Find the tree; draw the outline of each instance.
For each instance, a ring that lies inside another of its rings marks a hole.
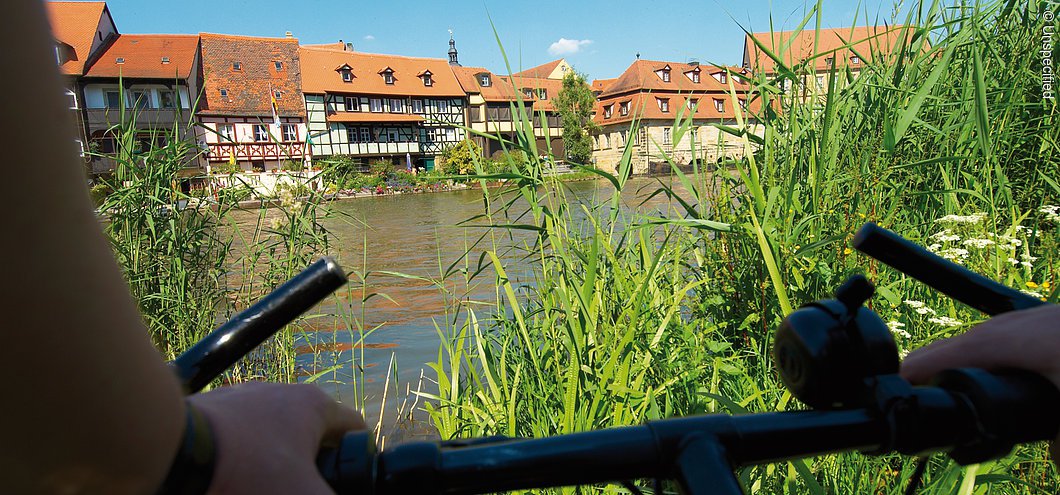
[[[591,135],[598,127],[592,120],[592,115],[595,99],[584,75],[569,71],[564,77],[562,87],[553,102],[560,114],[562,121],[562,135],[567,156],[570,161],[580,164],[588,164],[592,156],[592,142]]]
[[[481,148],[475,142],[470,139],[465,139],[460,143],[445,150],[441,155],[439,166],[443,173],[451,175],[463,175],[475,173],[475,163],[481,155]]]

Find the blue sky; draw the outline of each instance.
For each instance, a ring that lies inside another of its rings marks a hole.
[[[754,31],[768,31],[771,16],[776,30],[793,29],[814,4],[790,0],[708,0],[676,2],[658,2],[649,0],[531,1],[400,0],[380,1],[344,0],[180,0],[108,0],[120,33],[187,33],[210,32],[280,37],[289,30],[304,43],[353,42],[357,51],[445,58],[450,28],[454,33],[462,65],[482,66],[499,73],[508,72],[489,22],[492,18],[514,72],[562,57],[591,78],[617,77],[640,54],[644,59],[738,64],[742,61],[743,26]],[[893,1],[867,0],[826,0],[822,12],[822,27],[840,27],[858,24],[889,22],[895,9]]]

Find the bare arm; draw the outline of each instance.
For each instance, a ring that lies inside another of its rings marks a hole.
[[[73,128],[63,101],[52,38],[40,0],[14,0],[0,19],[1,58],[6,71],[0,82],[1,149],[5,150],[5,175],[0,181],[0,198],[8,227],[0,248],[3,312],[0,372],[4,378],[5,407],[0,408],[0,476],[6,493],[152,493],[165,478],[184,429],[184,402],[175,378],[153,347],[88,199],[83,166],[76,157]],[[313,463],[318,446],[364,424],[356,413],[337,404],[313,385],[258,385],[202,393],[189,399],[211,425],[216,438],[217,458],[211,493],[328,493]]]
[[[3,117],[2,147],[7,165],[0,189],[8,226],[0,257],[3,261],[4,342],[0,349],[0,369],[5,377],[5,407],[0,408],[0,460],[8,490],[18,493],[65,490],[145,492],[163,479],[183,428],[183,404],[177,383],[152,346],[92,210],[85,183],[83,164],[77,160],[72,124],[62,101],[62,88],[42,3],[34,0],[19,0],[9,3],[7,15],[0,17],[3,65],[8,68],[0,82]]]

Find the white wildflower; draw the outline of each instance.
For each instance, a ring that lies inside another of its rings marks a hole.
[[[944,258],[948,259],[952,261],[961,261],[967,258],[969,254],[968,250],[961,248],[950,248],[942,250],[937,253]]]
[[[1003,244],[1007,244],[1011,248],[1017,248],[1023,245],[1022,240],[1006,234],[998,237],[999,243]]]
[[[1009,257],[1007,260],[1008,262],[1014,266],[1019,264],[1020,263],[1019,260],[1015,259],[1016,258]]]
[[[932,315],[936,314],[936,313],[933,309],[926,307],[920,307],[915,310],[918,314],[923,315],[931,314]]]
[[[904,358],[911,352],[908,350],[904,350],[904,349],[899,351],[900,358]]]
[[[906,331],[902,327],[906,326],[902,323],[897,321],[891,321],[887,323],[888,327],[893,334],[899,336],[906,338],[911,338],[911,335]]]
[[[1044,205],[1038,210],[1045,215],[1045,219],[1049,221],[1060,223],[1060,206],[1054,205]]]
[[[1023,293],[1034,297],[1040,299],[1044,297],[1044,295],[1037,291],[1029,290],[1021,290]]]
[[[277,230],[281,227],[282,223],[279,217],[273,217],[269,222],[269,228],[272,230]]]
[[[929,237],[943,243],[948,242],[955,242],[961,239],[959,235],[955,235],[948,229],[943,230]]]
[[[937,243],[928,246],[927,249],[932,252],[937,252],[941,249],[942,245]]]
[[[980,212],[967,216],[951,215],[947,215],[934,221],[937,223],[962,224],[976,224],[982,222],[987,217],[986,213]]]
[[[951,327],[956,327],[961,325],[962,323],[958,320],[945,316],[929,318],[928,321],[942,326]]]
[[[982,249],[988,246],[996,244],[994,240],[988,239],[980,239],[968,239],[963,242],[963,245],[977,248]]]
[[[924,307],[924,303],[919,301],[913,300],[905,300],[904,303],[909,306],[915,309]]]

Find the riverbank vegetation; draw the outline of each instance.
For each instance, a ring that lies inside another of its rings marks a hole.
[[[752,83],[765,111],[722,124],[722,129],[741,140],[749,154],[727,174],[676,173],[674,181],[660,182],[655,193],[672,199],[668,215],[642,215],[619,208],[630,168],[631,144],[615,175],[597,172],[615,186],[614,194],[590,205],[571,203],[562,185],[542,172],[526,117],[515,145],[530,157],[525,171],[505,194],[486,193],[485,221],[494,227],[479,242],[489,248],[482,258],[470,257],[442,274],[462,283],[489,276],[498,287],[493,308],[452,296],[438,361],[431,364],[437,388],[423,391],[431,421],[444,438],[500,435],[535,437],[632,424],[660,418],[712,412],[767,412],[802,408],[780,384],[770,353],[773,330],[799,304],[827,297],[849,274],[866,273],[879,287],[871,306],[888,322],[903,353],[967,329],[985,317],[850,249],[849,240],[863,222],[873,221],[993,279],[1056,303],[1060,249],[1057,209],[1060,199],[1060,134],[1054,102],[1042,98],[1039,53],[1048,4],[1008,0],[953,9],[934,3],[914,5],[908,18],[896,20],[911,27],[891,57],[875,51],[860,74],[840,69],[829,75],[828,89],[808,104],[795,104],[786,84],[797,87],[815,60],[786,65],[782,53],[769,53],[779,66],[776,78],[756,77]],[[748,493],[901,493],[916,460],[893,455],[876,457],[843,454],[739,470],[739,477]],[[920,493],[1055,493],[1059,474],[1043,445],[1027,445],[1002,460],[962,469],[941,455],[931,457]],[[673,124],[674,143],[692,131],[693,122],[679,118]],[[820,19],[820,2],[806,16],[806,24]],[[514,232],[534,232],[531,241],[516,242]]]

